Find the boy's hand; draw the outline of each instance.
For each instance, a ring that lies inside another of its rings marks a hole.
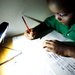
[[[33,32],[33,29],[30,29],[30,32],[29,32],[26,30],[24,34],[26,37],[27,38],[31,40],[33,40],[35,38],[36,34],[36,32]]]
[[[63,43],[56,40],[46,40],[43,44],[43,48],[44,48],[49,52],[53,52],[59,55],[66,56],[68,56],[68,48],[63,44],[61,44]]]

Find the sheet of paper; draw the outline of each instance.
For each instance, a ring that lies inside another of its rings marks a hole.
[[[75,75],[75,59],[71,58],[70,58],[59,56],[51,52],[46,52],[42,47],[42,42],[45,40],[49,40],[53,39],[58,40],[59,37],[60,39],[60,41],[66,41],[64,40],[70,41],[72,41],[68,39],[63,37],[62,35],[54,31],[53,32],[47,35],[41,39],[31,40],[26,39],[25,36],[21,36],[13,38],[13,48],[17,49],[22,51],[23,54],[22,55],[18,61],[18,63],[19,61],[21,65],[21,63],[24,64],[20,66],[23,67],[26,72],[24,72],[26,75]],[[22,72],[23,73],[23,69]]]
[[[6,63],[15,58],[16,57],[21,54],[21,52],[16,50],[9,49],[5,47],[0,47],[0,66],[1,66]]]

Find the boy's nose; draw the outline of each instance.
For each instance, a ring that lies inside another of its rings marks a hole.
[[[55,14],[55,18],[59,21],[63,20],[62,19],[60,16],[56,15]]]
[[[58,20],[61,21],[63,19],[60,17],[58,17]]]

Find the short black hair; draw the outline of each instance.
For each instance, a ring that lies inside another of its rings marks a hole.
[[[74,12],[75,14],[75,1],[73,0],[47,0],[48,5],[49,4],[54,3],[56,3],[58,7],[66,12],[70,13],[68,12]]]

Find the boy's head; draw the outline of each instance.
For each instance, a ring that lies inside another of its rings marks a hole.
[[[75,12],[74,7],[74,0],[47,0],[48,5],[51,12],[54,13],[56,19],[60,22],[64,24],[69,25],[69,23],[71,20]]]

